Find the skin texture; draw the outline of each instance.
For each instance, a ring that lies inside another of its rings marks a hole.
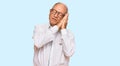
[[[68,10],[65,4],[61,3],[57,3],[59,4],[55,4],[52,9],[56,10],[57,12],[58,13],[54,13],[54,11],[50,11],[49,17],[49,21],[51,26],[57,25],[59,29],[66,29],[67,24],[68,20],[68,12],[67,14]],[[62,13],[64,16],[59,16],[59,13],[58,12]]]

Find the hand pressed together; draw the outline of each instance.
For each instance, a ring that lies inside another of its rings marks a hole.
[[[69,14],[68,13],[66,14],[65,15],[63,18],[57,25],[59,29],[66,29],[68,20],[68,16]]]

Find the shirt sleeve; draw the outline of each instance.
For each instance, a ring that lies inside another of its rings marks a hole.
[[[44,27],[36,26],[35,27],[33,34],[34,45],[38,48],[40,48],[44,46],[46,44],[52,41],[53,41],[53,40],[55,37],[56,32],[58,31],[58,27],[56,25],[54,26],[49,29],[45,29]]]
[[[63,48],[64,54],[68,57],[72,56],[75,50],[75,42],[73,34],[68,30],[64,29],[61,30],[61,31],[63,42]]]

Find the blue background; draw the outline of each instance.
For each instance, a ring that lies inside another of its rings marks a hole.
[[[75,54],[71,57],[70,66],[120,66],[120,0],[71,0],[67,1],[63,0],[17,0],[0,0],[0,66],[33,66],[33,42],[32,37],[34,26],[34,25],[39,24],[46,23],[50,22],[48,21],[49,9],[52,8],[53,4],[60,1],[64,3],[68,6],[69,10],[69,21],[68,28],[71,29],[75,36],[76,46]]]

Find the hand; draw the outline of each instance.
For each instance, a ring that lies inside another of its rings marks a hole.
[[[65,14],[64,18],[60,21],[62,22],[61,29],[66,29],[68,21],[68,14],[69,16],[68,12],[67,14]]]
[[[68,20],[68,13],[66,14],[65,15],[63,18],[57,25],[59,28],[60,29],[66,29],[67,24]]]

